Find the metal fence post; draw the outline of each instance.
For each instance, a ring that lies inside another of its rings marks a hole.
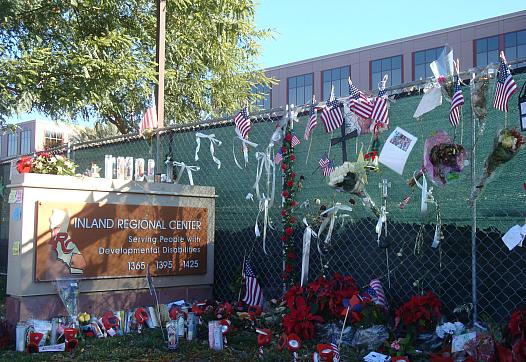
[[[477,201],[475,197],[471,206],[471,257],[472,285],[473,323],[477,322],[478,318],[477,295],[477,254],[476,256],[477,248]],[[471,121],[472,139],[471,162],[471,190],[474,190],[476,182],[475,178],[476,176],[476,119],[473,109],[473,102],[471,102]],[[475,75],[474,73],[470,85],[470,89],[473,89],[475,81]]]

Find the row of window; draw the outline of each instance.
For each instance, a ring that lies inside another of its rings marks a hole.
[[[28,154],[32,152],[32,130],[24,130],[18,133],[9,133],[7,136],[7,157],[15,156],[21,154],[21,155]],[[59,132],[49,131],[45,131],[44,148],[47,149],[57,147],[63,143],[63,134]],[[1,143],[0,145],[0,151],[1,149]]]
[[[474,66],[485,66],[491,63],[497,63],[500,50],[504,50],[508,61],[522,58],[526,58],[526,30],[480,39],[474,40]],[[370,88],[376,89],[386,73],[389,77],[387,87],[399,85],[403,82],[403,58],[401,55],[370,61]],[[287,78],[287,104],[306,104],[311,102],[313,91],[314,77],[312,73]],[[350,65],[322,71],[322,99],[327,99],[334,85],[335,96],[340,97],[348,94],[347,80],[350,73]],[[412,55],[413,72],[412,79],[417,80],[431,77],[432,73],[429,64],[438,58],[444,49],[444,46],[415,52]],[[255,87],[252,92],[265,96],[254,103],[261,109],[271,109],[271,88]]]

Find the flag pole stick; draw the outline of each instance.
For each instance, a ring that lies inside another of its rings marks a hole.
[[[341,343],[342,340],[345,327],[349,312],[350,308],[350,304],[347,308],[346,314],[343,322],[342,329],[340,335],[340,337],[338,343],[338,350],[340,349]]]
[[[309,145],[307,154],[306,159],[305,165],[306,164],[307,166],[308,162],[308,161],[310,153],[312,142],[312,136],[311,134]]]
[[[242,277],[244,277],[245,260],[246,258],[246,251],[245,249],[244,258],[243,256],[242,272]],[[241,298],[242,286],[239,291],[238,298],[238,302],[240,302]]]

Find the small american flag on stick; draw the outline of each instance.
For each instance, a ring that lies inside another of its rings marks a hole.
[[[388,109],[388,101],[386,93],[385,87],[387,80],[387,75],[385,75],[383,80],[380,84],[379,88],[379,92],[374,101],[371,113],[371,119],[375,121],[381,122],[385,124],[389,124]]]
[[[242,138],[246,139],[251,129],[251,125],[247,107],[245,106],[234,118],[233,120],[242,137]]]
[[[331,93],[330,97],[322,111],[320,116],[321,120],[325,127],[326,132],[328,133],[333,131],[341,126],[344,120],[339,101],[335,99],[334,91],[334,87],[332,87]]]
[[[155,102],[154,101],[152,106],[147,108],[139,125],[139,134],[142,136],[147,129],[153,129],[157,128],[158,124]]]
[[[295,147],[301,143],[299,139],[296,135],[297,134],[292,134],[292,138],[291,143],[292,147]]]
[[[309,120],[307,126],[305,130],[304,139],[307,141],[312,134],[313,130],[317,125],[317,114],[316,109],[314,103],[315,103],[315,99],[313,96],[313,101],[310,108]]]
[[[460,124],[461,107],[464,103],[464,99],[460,85],[460,80],[458,74],[454,78],[454,92],[451,105],[449,116],[449,120],[450,124],[456,127]]]
[[[246,258],[244,263],[243,276],[245,280],[245,293],[242,299],[242,301],[246,303],[250,306],[261,306],[263,302],[263,293],[252,267],[250,260],[250,258]]]
[[[351,111],[352,111],[357,115],[363,118],[370,118],[373,109],[373,105],[369,101],[365,95],[355,86],[349,78],[349,106]]]
[[[497,80],[496,86],[496,90],[494,98],[494,108],[504,112],[508,112],[508,104],[509,100],[513,94],[517,91],[517,86],[514,80],[508,67],[504,52],[501,52],[500,57],[500,63]]]

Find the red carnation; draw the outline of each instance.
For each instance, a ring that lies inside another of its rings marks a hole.
[[[292,208],[293,207],[297,206],[297,203],[294,199],[291,204]]]
[[[290,158],[293,162],[296,158],[296,157],[293,153],[290,157]]]
[[[287,183],[287,187],[293,187],[294,183],[292,180],[289,180]]]
[[[285,217],[287,213],[286,214],[286,210],[282,210],[281,213],[282,216]]]
[[[283,162],[281,166],[282,170],[286,170],[287,166],[285,163],[284,164]]]
[[[288,236],[292,235],[294,231],[295,230],[291,227],[287,227],[286,229],[285,227],[285,234]]]
[[[285,141],[290,142],[292,140],[292,136],[289,132],[285,137],[285,139],[284,137]]]
[[[281,148],[282,153],[285,153],[287,150],[287,148],[283,146]]]
[[[282,192],[282,196],[286,198],[289,197],[289,192],[285,190],[285,191]]]
[[[290,223],[296,223],[297,220],[296,219],[293,215],[290,219]]]

